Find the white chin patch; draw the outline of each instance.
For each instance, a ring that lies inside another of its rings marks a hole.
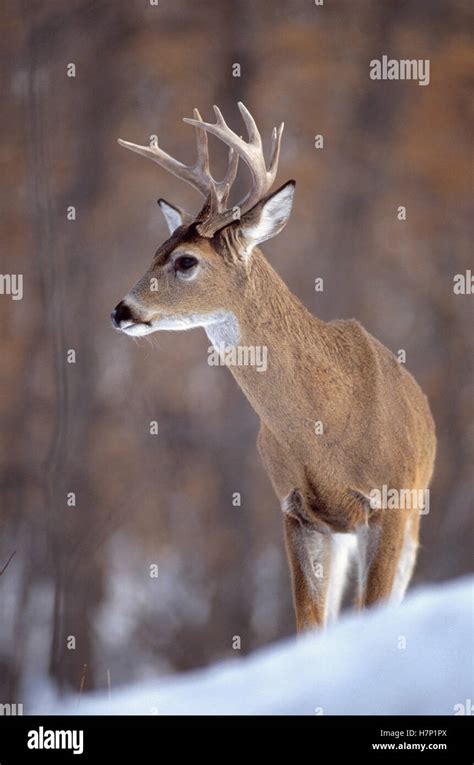
[[[154,327],[155,330],[175,331],[187,330],[197,326],[201,326],[198,317],[188,316],[190,317],[169,317],[160,319],[155,322]]]
[[[144,336],[154,332],[158,328],[143,324],[133,324],[128,326],[120,329],[127,335],[136,337],[140,336]]]
[[[236,324],[235,317],[231,314],[227,314],[223,312],[217,312],[215,313],[203,315],[193,314],[183,317],[173,316],[169,316],[156,319],[149,324],[131,324],[121,329],[126,335],[138,337],[147,335],[157,331],[182,331],[191,329],[197,327],[205,327],[207,332],[212,326],[220,337],[219,332],[223,332],[229,342],[232,340],[226,336],[230,333],[226,329],[229,324],[229,318],[232,325]],[[232,339],[237,342],[238,331],[232,331]]]

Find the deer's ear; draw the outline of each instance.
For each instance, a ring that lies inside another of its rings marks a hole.
[[[170,234],[173,234],[175,230],[185,223],[186,219],[186,216],[184,212],[175,206],[170,204],[163,199],[159,199],[158,204],[166,220]]]
[[[295,180],[290,180],[277,190],[268,195],[261,200],[250,210],[244,214],[240,220],[240,235],[245,247],[245,255],[250,255],[254,247],[280,233],[288,221],[292,207],[295,188]]]

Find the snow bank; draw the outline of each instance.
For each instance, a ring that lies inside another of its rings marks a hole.
[[[56,701],[37,698],[27,713],[50,714],[272,714],[328,714],[453,714],[457,705],[472,697],[473,578],[464,578],[457,581],[416,591],[400,606],[386,606],[361,614],[348,616],[322,634],[315,633],[263,649],[246,658],[227,661],[208,669],[113,691],[110,700],[105,693],[90,694],[80,700]]]

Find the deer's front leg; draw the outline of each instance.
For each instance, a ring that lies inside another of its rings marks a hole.
[[[292,582],[293,598],[296,615],[296,624],[298,633],[316,627],[323,627],[326,619],[326,602],[328,590],[331,556],[331,535],[319,533],[311,524],[305,523],[284,508],[285,541]]]

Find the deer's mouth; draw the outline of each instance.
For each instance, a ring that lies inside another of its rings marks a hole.
[[[137,323],[133,322],[125,326],[121,326],[120,329],[123,332],[128,335],[137,337],[147,335],[157,330],[149,323]]]

